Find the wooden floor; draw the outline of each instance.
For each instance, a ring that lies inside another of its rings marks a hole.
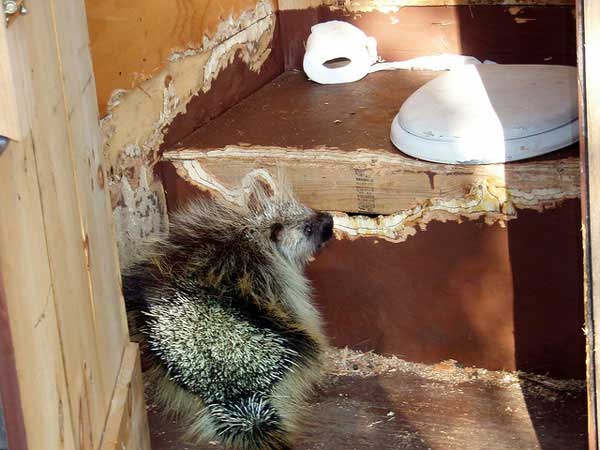
[[[316,396],[312,407],[314,425],[296,445],[295,450],[569,450],[585,450],[587,446],[585,393],[581,382],[565,382],[539,377],[470,369],[466,371],[447,364],[428,366],[410,364],[366,375],[355,363],[347,370],[330,375]],[[198,447],[182,441],[176,425],[161,418],[153,408],[150,413],[153,450],[220,450],[219,445],[211,443]],[[357,367],[357,375],[351,375],[352,367]]]

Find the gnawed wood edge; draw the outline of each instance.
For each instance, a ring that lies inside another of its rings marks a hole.
[[[147,421],[145,403],[143,396],[144,392],[138,343],[129,343],[124,351],[121,366],[110,405],[109,413],[99,450],[151,450]]]
[[[503,227],[507,221],[518,218],[518,209],[534,209],[538,211],[554,208],[564,200],[578,197],[576,192],[567,193],[552,189],[546,189],[524,192],[514,189],[508,189],[492,185],[484,180],[471,184],[466,195],[461,198],[434,198],[407,210],[392,214],[373,217],[333,212],[336,237],[354,239],[360,237],[376,237],[392,242],[403,242],[420,231],[425,231],[430,221],[454,221],[459,223],[464,220],[483,220],[488,226],[498,223]]]
[[[580,198],[579,163],[577,158],[519,163],[506,165],[458,166],[429,163],[380,151],[364,150],[346,152],[330,148],[320,148],[312,150],[253,146],[228,146],[217,150],[182,150],[164,153],[163,159],[172,162],[179,176],[195,187],[233,203],[240,204],[244,201],[246,188],[255,177],[269,182],[269,170],[280,168],[287,172],[290,178],[302,171],[301,179],[310,176],[319,180],[319,170],[334,170],[338,172],[349,168],[360,174],[358,178],[345,180],[347,184],[356,183],[357,196],[364,195],[365,189],[374,199],[394,189],[400,192],[413,189],[415,193],[412,200],[403,199],[384,207],[385,211],[374,209],[364,214],[350,214],[352,204],[342,199],[338,203],[330,201],[333,195],[325,180],[320,191],[313,190],[305,200],[312,207],[324,206],[334,214],[335,229],[337,238],[375,237],[401,243],[420,230],[426,230],[428,223],[434,220],[443,221],[481,220],[489,225],[497,223],[502,224],[517,218],[519,209],[532,209],[540,211],[558,206],[563,200]],[[235,179],[228,174],[233,162],[245,170],[244,174]],[[456,187],[446,190],[435,186],[450,178]],[[407,187],[403,182],[410,176],[413,184]],[[318,197],[330,196],[328,202],[319,202]],[[364,179],[371,180],[371,184],[365,187]],[[384,181],[378,184],[372,180]]]
[[[252,71],[258,73],[270,54],[270,46],[275,37],[275,12],[271,0],[260,0],[253,8],[242,13],[238,16],[225,18],[214,36],[205,39],[201,47],[173,53],[162,70],[136,88],[129,91],[116,91],[111,98],[107,115],[101,122],[104,141],[103,149],[107,168],[107,181],[116,229],[120,261],[125,266],[137,253],[140,242],[166,230],[166,204],[161,182],[154,177],[153,167],[159,159],[160,149],[167,128],[178,114],[185,112],[188,104],[192,98],[200,93],[210,91],[213,80],[238,57]]]

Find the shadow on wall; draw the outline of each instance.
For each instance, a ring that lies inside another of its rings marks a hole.
[[[566,378],[585,379],[585,339],[583,331],[584,322],[581,211],[579,201],[570,199],[554,210],[541,213],[530,210],[518,210],[518,219],[507,222],[508,259],[512,276],[514,344],[515,368]],[[492,13],[492,7],[458,9],[456,18],[459,25],[461,53],[502,63],[519,64],[551,64],[576,65],[576,22],[572,7],[514,7],[505,9],[506,13],[495,20],[493,29],[483,30],[473,25],[478,20],[488,21],[485,17]],[[541,449],[554,448],[552,439],[539,420],[539,409],[528,395],[524,395],[530,418],[537,435]],[[502,49],[507,43],[518,52],[506,54]],[[506,174],[506,186],[511,186],[510,174]],[[522,383],[523,394],[527,391]]]

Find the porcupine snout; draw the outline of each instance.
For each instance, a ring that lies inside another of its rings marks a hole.
[[[321,243],[325,242],[332,238],[333,234],[333,218],[330,214],[326,213],[317,213],[315,220],[319,225],[319,234],[321,239]]]

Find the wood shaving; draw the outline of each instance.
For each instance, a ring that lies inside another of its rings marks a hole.
[[[407,374],[452,385],[474,382],[521,389],[527,394],[547,397],[566,392],[578,393],[585,392],[586,386],[585,380],[563,379],[554,379],[546,376],[518,371],[513,372],[503,371],[494,371],[480,368],[466,367],[451,359],[432,365],[410,362],[404,360],[396,356],[385,356],[370,352],[362,352],[345,348],[332,348],[327,351],[326,362],[326,372],[329,378],[336,377],[369,377],[390,374]]]

